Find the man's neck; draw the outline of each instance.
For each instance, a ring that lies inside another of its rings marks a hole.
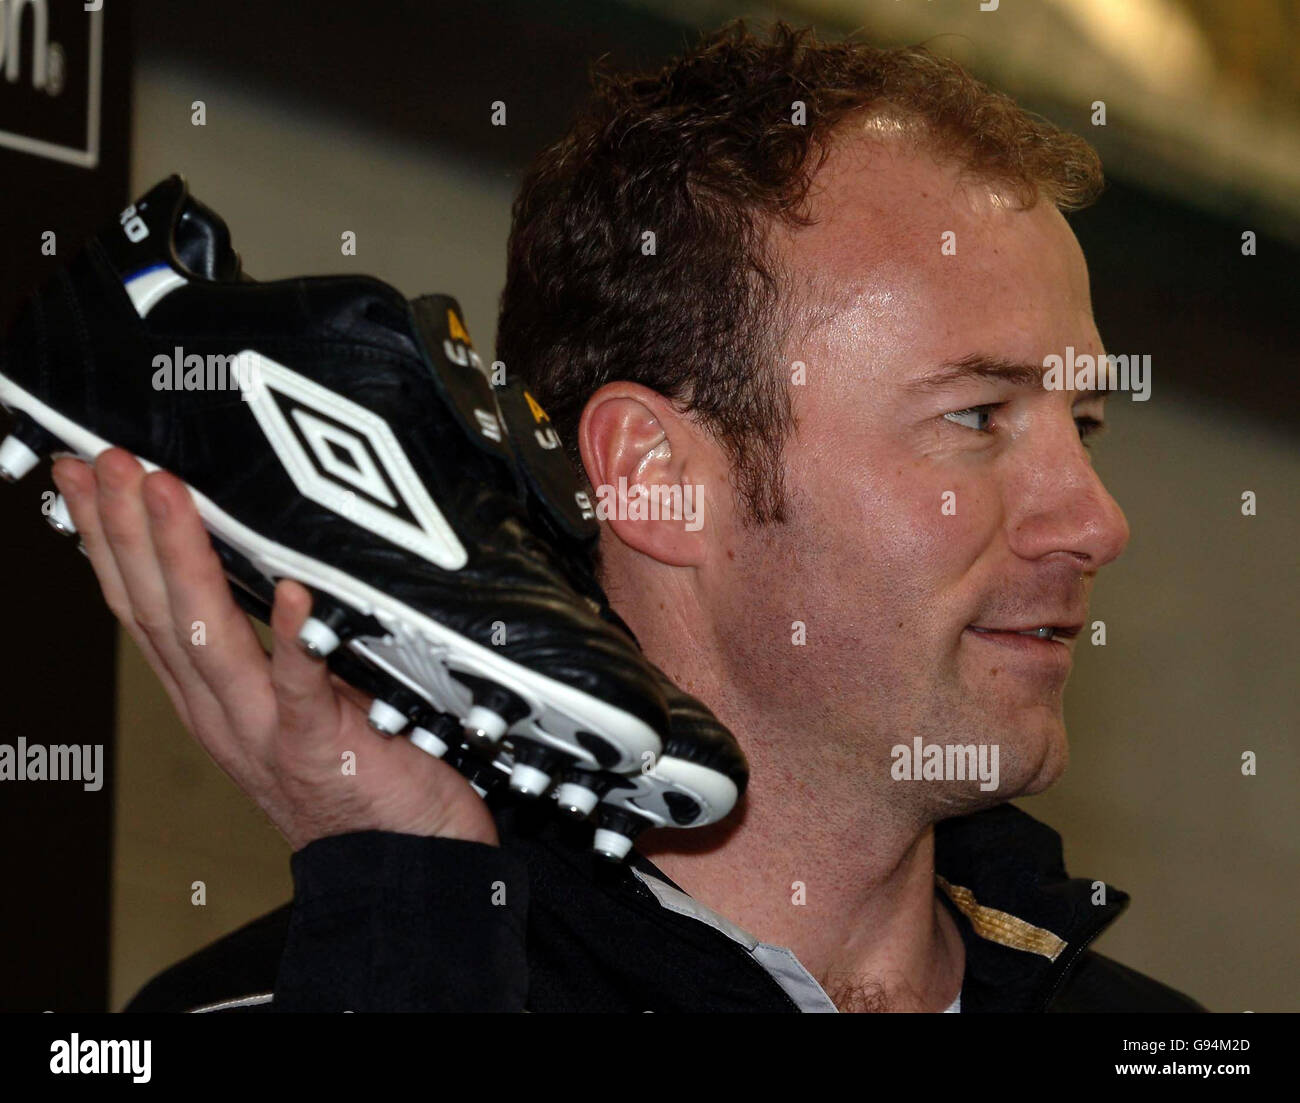
[[[752,779],[743,820],[689,831],[658,831],[645,834],[637,848],[689,894],[769,944],[789,947],[842,1010],[943,1011],[957,998],[964,970],[964,947],[957,926],[935,894],[932,826],[911,832],[889,832],[883,823],[863,835],[848,816],[835,815],[836,802],[819,800],[782,770],[766,769],[751,756]]]

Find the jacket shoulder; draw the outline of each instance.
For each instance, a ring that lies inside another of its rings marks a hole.
[[[1114,960],[1093,951],[1085,951],[1080,960],[1046,1009],[1050,1012],[1152,1012],[1173,1013],[1206,1012],[1206,1008],[1190,997]]]
[[[227,1004],[230,1010],[268,1010],[288,932],[292,905],[286,904],[236,930],[165,970],[146,984],[124,1008],[124,1012],[187,1012],[205,1008],[217,1011],[217,1005]]]

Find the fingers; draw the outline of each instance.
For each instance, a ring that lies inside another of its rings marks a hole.
[[[271,623],[274,642],[271,663],[271,679],[279,711],[279,751],[283,756],[309,760],[314,753],[326,750],[328,738],[339,730],[339,703],[326,663],[309,656],[297,641],[297,635],[311,611],[311,593],[301,584],[283,579],[276,587]]]
[[[97,502],[104,536],[111,551],[128,600],[131,614],[138,629],[145,634],[167,661],[178,678],[189,661],[178,646],[176,629],[172,618],[166,589],[152,542],[149,521],[141,494],[144,470],[135,458],[121,449],[108,449],[96,459]]]
[[[189,491],[178,478],[161,470],[144,477],[141,489],[152,545],[164,591],[169,620],[189,663],[225,710],[232,727],[247,738],[256,732],[268,733],[275,705],[268,678],[269,661],[247,619],[234,600],[222,566]]]
[[[100,454],[95,463],[98,508],[103,533],[127,596],[137,640],[142,636],[149,642],[176,683],[184,699],[192,730],[218,762],[229,769],[231,763],[229,747],[208,745],[210,740],[226,733],[227,724],[218,701],[209,690],[191,660],[192,644],[190,621],[182,625],[175,620],[153,541],[150,523],[142,493],[145,470],[132,455],[115,447]]]
[[[97,488],[94,473],[87,463],[63,456],[54,463],[51,470],[53,481],[65,500],[85,549],[95,571],[110,611],[121,620],[130,616],[129,605],[124,586],[100,527],[97,506]]]
[[[110,611],[127,630],[162,683],[184,723],[189,727],[191,719],[184,696],[176,679],[145,633],[138,626],[127,590],[112,550],[104,534],[99,515],[97,478],[88,463],[65,457],[56,461],[52,468],[53,481],[64,498]]]
[[[148,494],[156,514],[152,517],[145,501],[145,472],[137,460],[122,449],[108,449],[97,458],[93,472],[62,473],[79,504],[68,502],[110,605],[160,677],[187,728],[222,768],[238,781],[262,782],[266,777],[265,752],[275,725],[274,701],[266,674],[267,661],[246,621],[239,617],[194,504],[184,486],[169,475],[149,476],[160,485]],[[206,680],[196,659],[201,659],[227,679]],[[155,540],[161,541],[168,559],[165,570]]]

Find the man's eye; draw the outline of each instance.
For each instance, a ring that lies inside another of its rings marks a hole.
[[[986,404],[944,414],[945,418],[965,427],[982,432],[987,432],[992,411],[997,408],[995,404]]]
[[[1091,440],[1103,431],[1104,423],[1099,419],[1089,416],[1079,416],[1074,419],[1081,439],[1086,448],[1091,448]]]

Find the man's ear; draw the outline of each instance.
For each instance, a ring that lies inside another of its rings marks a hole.
[[[704,524],[704,485],[717,464],[716,447],[701,429],[662,395],[639,384],[621,381],[604,385],[587,402],[578,427],[579,451],[594,491],[597,515],[626,546],[670,566],[695,566],[706,560],[707,548]]]

